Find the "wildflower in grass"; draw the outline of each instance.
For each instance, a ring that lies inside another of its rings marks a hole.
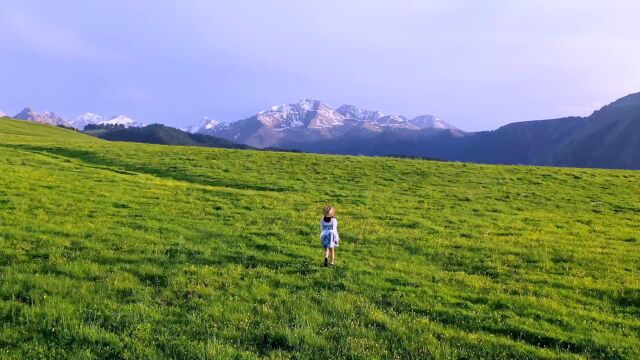
[[[335,264],[335,247],[339,247],[339,236],[337,228],[338,223],[335,217],[335,207],[331,206],[326,206],[323,210],[323,218],[321,221],[321,243],[324,250],[324,265],[329,266],[329,254],[331,254],[331,265]]]

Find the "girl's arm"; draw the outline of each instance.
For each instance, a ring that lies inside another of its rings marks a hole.
[[[335,231],[337,239],[339,240],[340,238],[338,231],[338,223],[336,219],[334,217],[335,225]]]

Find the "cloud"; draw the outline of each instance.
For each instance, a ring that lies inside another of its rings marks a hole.
[[[118,57],[113,53],[100,48],[82,38],[80,34],[61,23],[52,22],[48,19],[41,18],[35,14],[13,9],[9,9],[0,14],[0,19],[4,24],[4,35],[0,35],[0,41],[14,47],[26,48],[31,51],[45,56],[67,60],[77,59],[84,60],[114,60]]]

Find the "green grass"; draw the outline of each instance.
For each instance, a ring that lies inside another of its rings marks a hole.
[[[187,359],[264,358],[405,359],[640,359],[640,172],[625,171],[477,165],[402,159],[336,156],[112,143],[62,129],[5,119],[0,121],[0,359],[149,359],[164,358]],[[342,238],[335,268],[323,268],[318,236],[320,210],[326,204],[335,204]]]

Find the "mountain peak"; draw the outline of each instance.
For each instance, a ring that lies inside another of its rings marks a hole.
[[[38,114],[34,112],[31,108],[27,107],[26,107],[13,117],[22,120],[35,120],[35,119]]]
[[[421,115],[409,120],[409,122],[421,129],[433,128],[437,129],[441,129],[460,130],[452,125],[432,115],[426,114],[425,115]]]
[[[17,119],[37,122],[52,125],[57,125],[70,126],[71,124],[67,121],[61,117],[50,111],[46,111],[41,114],[35,113],[30,107],[25,107],[22,111],[13,117]]]
[[[73,121],[72,126],[78,129],[84,129],[88,125],[92,124],[97,125],[121,125],[125,127],[140,127],[145,125],[138,122],[124,115],[112,116],[108,121],[100,115],[91,112],[87,112],[79,116]]]
[[[207,117],[203,117],[205,118],[199,123],[193,126],[189,129],[189,132],[194,133],[206,133],[214,131],[217,128],[222,125],[223,125],[223,123],[215,119]]]
[[[123,125],[124,127],[128,127],[141,126],[142,124],[137,122],[134,120],[124,115],[114,115],[116,116],[112,116],[109,120],[103,121],[100,122],[101,125]]]
[[[266,128],[276,129],[281,130],[281,129],[302,127],[315,128],[323,128],[341,125],[344,118],[334,110],[319,100],[305,98],[293,104],[283,104],[279,106],[273,106],[268,110],[261,111],[256,116],[257,120],[261,122]]]
[[[343,104],[336,111],[348,119],[358,120],[363,121],[370,121],[377,120],[383,117],[385,115],[379,111],[373,111],[359,108],[353,105]]]
[[[327,107],[324,103],[319,100],[305,98],[293,104],[284,104],[271,106],[269,110],[262,110],[259,114],[270,112],[282,112],[286,113],[290,111],[309,111],[316,110],[322,107]]]
[[[104,120],[103,117],[97,114],[88,112],[81,115],[77,117],[76,118],[73,125],[76,128],[81,130],[85,128],[85,126],[86,126],[90,124],[98,124],[102,121]]]
[[[314,99],[304,98],[297,103],[297,105],[302,107],[312,109],[310,108],[315,108],[319,106],[324,104],[322,101]]]

